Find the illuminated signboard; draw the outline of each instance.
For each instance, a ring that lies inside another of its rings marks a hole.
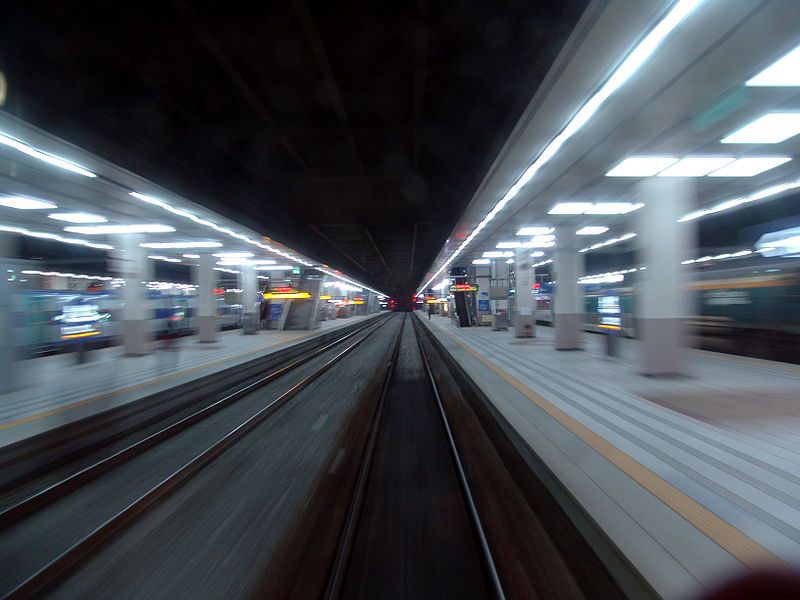
[[[616,330],[620,330],[622,322],[621,317],[621,313],[620,300],[619,296],[602,296],[598,298],[598,312],[601,316],[599,327],[603,329]]]
[[[476,284],[464,283],[458,283],[450,286],[450,293],[461,292],[477,292],[479,288]]]
[[[311,298],[310,292],[304,291],[297,291],[290,287],[277,287],[263,294],[263,298],[268,300],[289,299],[307,299]]]
[[[364,303],[364,298],[360,296],[355,296],[353,299],[352,303],[356,305],[363,305]]]
[[[99,306],[94,304],[81,304],[79,305],[66,305],[62,308],[61,323],[61,339],[67,340],[77,339],[100,335],[101,331],[96,328],[96,324],[105,318],[99,313]]]
[[[325,294],[327,295],[322,295],[320,296],[320,300],[324,301],[331,300],[333,296]]]

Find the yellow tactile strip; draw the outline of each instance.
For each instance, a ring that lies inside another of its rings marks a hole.
[[[738,560],[749,568],[759,568],[767,565],[786,564],[782,560],[760,544],[683,492],[550,402],[523,383],[481,355],[452,333],[443,331],[446,335],[477,360],[492,371],[546,413],[626,474],[659,500],[687,521]]]
[[[185,369],[177,372],[147,380],[141,383],[125,387],[106,393],[63,405],[38,413],[0,424],[0,431],[9,429],[33,422],[54,415],[120,395],[132,392],[153,385],[179,378],[194,372],[221,364],[253,354],[262,353],[267,349],[283,343],[290,343],[311,335],[307,333],[302,333],[264,346]]]

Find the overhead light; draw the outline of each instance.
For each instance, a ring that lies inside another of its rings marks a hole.
[[[553,215],[557,214],[562,215],[573,215],[584,214],[588,209],[592,207],[592,203],[580,202],[566,202],[564,203],[560,203],[551,208],[547,213]]]
[[[217,248],[222,246],[222,244],[218,242],[208,241],[197,241],[193,242],[163,242],[141,243],[139,247],[157,249],[180,249],[203,248]]]
[[[535,251],[530,254],[530,257],[537,258],[544,256],[546,254],[542,251]]]
[[[314,267],[313,263],[292,255],[278,248],[234,231],[229,228],[218,225],[206,219],[199,217],[188,211],[175,207],[164,201],[155,197],[137,192],[130,192],[131,196],[149,204],[156,206],[173,214],[182,217],[200,225],[204,226],[249,244],[263,249],[298,263],[310,267]],[[331,274],[324,269],[317,269],[323,272]]]
[[[527,226],[529,227],[524,227],[517,231],[516,235],[523,236],[530,236],[550,234],[554,231],[554,227],[542,226]]]
[[[21,273],[25,275],[36,275],[50,277],[57,277],[88,280],[109,281],[124,281],[120,278],[116,278],[107,276],[80,274],[51,271],[28,270],[22,270]]]
[[[491,260],[487,258],[481,258],[477,259],[474,259],[472,262],[473,265],[486,265],[491,264]]]
[[[516,254],[511,251],[487,251],[482,254],[483,258],[505,258],[512,257]]]
[[[57,167],[88,177],[97,177],[96,174],[70,161],[39,150],[25,143],[15,139],[3,133],[0,133],[0,143],[32,157]]]
[[[552,259],[547,259],[547,260],[536,263],[531,266],[534,268],[550,264],[554,262],[554,260]]]
[[[611,75],[594,94],[589,100],[585,102],[556,137],[551,141],[472,231],[420,289],[424,290],[465,249],[480,232],[519,192],[536,174],[543,166],[555,156],[561,147],[581,129],[610,97],[632,77],[653,54],[672,31],[701,4],[703,0],[678,0],[669,11],[621,61]]]
[[[86,235],[105,234],[152,233],[167,233],[174,232],[175,228],[167,225],[157,224],[133,224],[129,225],[103,225],[81,226],[73,226],[65,227],[65,231]]]
[[[800,112],[775,112],[766,114],[742,127],[721,140],[721,143],[766,144],[778,143],[800,134]]]
[[[94,214],[81,212],[72,212],[68,213],[52,213],[48,215],[48,218],[61,221],[77,224],[102,223],[108,222],[106,218],[102,216]]]
[[[788,53],[752,78],[745,83],[749,86],[772,86],[776,87],[793,86],[800,86],[800,46]]]
[[[199,259],[200,257],[200,255],[196,254],[182,254],[182,257],[186,258],[195,259]]]
[[[515,260],[516,259],[510,258],[506,260],[506,264],[515,264]]]
[[[747,177],[754,176],[783,164],[791,160],[789,157],[748,157],[741,158],[718,170],[714,171],[709,174],[710,177]]]
[[[637,236],[636,233],[631,232],[618,237],[608,239],[602,242],[597,243],[585,248],[579,250],[580,253],[583,253],[597,249],[615,244],[622,242]]]
[[[587,210],[585,214],[592,215],[623,215],[639,209],[643,207],[644,203],[614,202],[607,203],[600,203],[594,204],[591,208]]]
[[[263,271],[284,270],[290,270],[294,268],[292,265],[257,265],[253,268],[257,271]]]
[[[214,253],[213,256],[217,258],[250,258],[254,256],[254,253],[244,252],[222,252],[218,253]]]
[[[257,259],[259,260],[251,261],[253,264],[260,265],[272,265],[277,264],[277,261],[269,259]]]
[[[677,222],[683,222],[693,220],[705,216],[730,209],[740,205],[777,195],[790,190],[800,188],[800,180],[793,181],[769,187],[749,195],[728,200],[720,203],[709,208],[693,212],[683,216]]]
[[[113,250],[114,246],[106,244],[90,242],[80,239],[63,237],[59,235],[46,232],[41,232],[29,230],[25,228],[0,224],[0,232],[14,233],[25,236],[43,239],[47,239],[64,243],[98,249]]]
[[[524,242],[514,241],[512,242],[501,242],[497,243],[496,248],[500,249],[505,248],[518,248],[523,247]]]
[[[603,226],[585,226],[575,232],[575,235],[599,235],[607,232],[610,228]]]
[[[0,196],[0,206],[10,208],[25,210],[31,210],[50,209],[57,208],[55,204],[51,202],[43,200],[21,196]]]
[[[606,173],[606,176],[613,177],[645,177],[654,176],[679,161],[676,157],[656,156],[635,156],[627,158]]]
[[[174,258],[158,255],[149,255],[147,258],[155,260],[163,261],[173,263],[179,263],[183,262],[180,259]]]
[[[665,170],[658,173],[659,177],[701,177],[734,161],[734,157],[688,157],[680,160]]]

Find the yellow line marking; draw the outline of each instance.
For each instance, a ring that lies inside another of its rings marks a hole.
[[[738,560],[751,569],[762,567],[766,564],[786,564],[782,560],[760,544],[692,498],[622,451],[580,422],[541,396],[526,385],[478,353],[454,334],[442,329],[444,333],[470,354],[567,429],[616,466],[654,496]]]
[[[258,348],[185,369],[181,371],[151,379],[141,383],[119,389],[103,394],[60,406],[38,413],[0,424],[0,431],[9,429],[26,424],[76,408],[138,390],[148,386],[171,380],[205,368],[212,367],[245,356],[258,353],[285,342],[293,342],[306,337],[310,337],[313,333],[304,333],[290,338],[276,341]]]

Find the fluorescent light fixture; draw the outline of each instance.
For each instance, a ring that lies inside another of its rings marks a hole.
[[[659,177],[701,177],[706,175],[712,171],[719,169],[735,160],[733,157],[688,157],[680,160],[665,170],[658,173]]]
[[[595,215],[623,215],[639,209],[643,207],[644,203],[616,202],[605,202],[593,204],[584,214]]]
[[[714,171],[709,174],[710,177],[747,177],[754,176],[783,164],[791,160],[789,157],[748,157],[741,158],[718,170]]]
[[[217,248],[222,246],[222,244],[218,242],[208,241],[196,241],[194,242],[163,242],[143,243],[139,244],[142,248],[161,249],[181,249],[204,248]]]
[[[554,246],[554,241],[555,236],[551,235],[544,236],[534,236],[531,241],[525,242],[504,242],[498,243],[496,247],[499,249],[508,248],[548,248]],[[547,239],[540,239],[545,238]]]
[[[292,270],[294,267],[291,265],[257,265],[253,268],[257,271],[263,271],[284,270]]]
[[[491,260],[487,258],[481,258],[477,259],[474,259],[472,262],[473,265],[489,265],[491,262]]]
[[[43,200],[21,196],[0,196],[0,206],[8,208],[12,208],[22,210],[31,210],[50,209],[57,208],[55,204],[51,202]]]
[[[560,203],[551,208],[548,212],[548,214],[555,215],[573,215],[584,214],[592,205],[592,203],[582,202],[566,202],[564,203]]]
[[[512,242],[501,242],[497,243],[496,248],[500,249],[507,248],[518,248],[523,247],[524,242],[514,241]]]
[[[775,112],[766,114],[742,127],[721,140],[721,143],[765,144],[778,143],[800,134],[800,112]]]
[[[229,273],[230,274],[234,274],[238,275],[240,271],[219,267],[214,267],[213,270],[221,272]]]
[[[536,263],[531,266],[534,268],[550,264],[554,262],[554,260],[552,259],[547,259],[547,260]]]
[[[603,226],[585,226],[575,232],[575,235],[599,235],[607,232],[610,228]]]
[[[67,213],[52,213],[48,215],[48,218],[61,221],[77,224],[104,223],[108,221],[106,218],[102,216],[94,214],[81,212],[71,212]]]
[[[180,259],[174,258],[158,255],[150,255],[146,258],[167,262],[174,263],[179,263],[183,262]]]
[[[222,252],[218,253],[214,253],[213,256],[217,258],[250,258],[254,256],[254,253],[244,252]]]
[[[65,231],[86,235],[105,234],[152,233],[170,233],[175,231],[175,228],[167,225],[157,224],[132,224],[130,225],[99,225],[73,226],[65,227]]]
[[[581,253],[583,253],[625,241],[634,237],[636,237],[636,233],[631,232],[618,237],[608,239],[602,242],[597,243],[585,248],[578,251]]]
[[[544,149],[493,207],[453,253],[445,260],[420,289],[425,290],[439,275],[472,241],[480,232],[519,192],[536,174],[542,167],[556,155],[560,148],[584,126],[608,99],[636,73],[658,49],[670,33],[701,4],[703,0],[677,0],[669,11],[621,61],[611,75],[594,94],[589,100],[585,102],[561,131]]]
[[[728,200],[720,203],[709,208],[693,212],[683,216],[678,222],[683,222],[692,220],[712,214],[730,209],[740,205],[777,195],[790,190],[800,188],[800,180],[793,181],[769,187],[749,195]]]
[[[516,259],[510,258],[506,260],[506,264],[515,264],[515,260]]]
[[[260,259],[252,261],[250,261],[254,264],[259,265],[272,265],[277,264],[277,261],[269,259]]]
[[[606,173],[607,177],[647,177],[655,175],[666,169],[678,161],[677,157],[653,156],[635,156],[627,158]]]
[[[507,258],[512,257],[516,254],[512,251],[487,251],[482,254],[483,258]]]
[[[200,257],[200,255],[196,254],[182,254],[182,257],[186,258],[195,259],[199,259]]]
[[[553,227],[543,226],[528,226],[522,228],[518,231],[517,231],[516,235],[521,236],[529,236],[544,235],[553,233],[554,229]]]
[[[544,256],[546,254],[542,251],[535,251],[530,254],[530,257],[537,258]]]
[[[800,46],[788,53],[752,78],[746,82],[746,86],[770,86],[775,87],[796,86],[800,86]]]
[[[88,177],[97,177],[96,174],[70,161],[50,154],[37,149],[6,134],[0,132],[0,144],[10,147],[27,155],[57,167]]]
[[[197,216],[188,211],[177,208],[164,201],[154,197],[136,192],[130,192],[130,195],[146,203],[157,206],[175,215],[180,216],[193,222],[204,226],[249,244],[263,249],[308,267],[314,267],[314,264],[284,251],[278,248],[234,231],[229,228],[220,226],[208,220]],[[318,271],[328,274],[334,273],[318,267]]]
[[[90,242],[75,238],[69,238],[46,232],[41,232],[29,230],[25,228],[0,224],[0,232],[16,233],[17,234],[42,239],[47,239],[55,241],[97,249],[110,250],[114,249],[112,245]]]
[[[124,281],[123,279],[106,276],[79,274],[62,272],[33,270],[24,270],[20,272],[25,275],[35,275],[51,277],[60,277],[67,278],[88,280],[111,281],[120,282]]]

